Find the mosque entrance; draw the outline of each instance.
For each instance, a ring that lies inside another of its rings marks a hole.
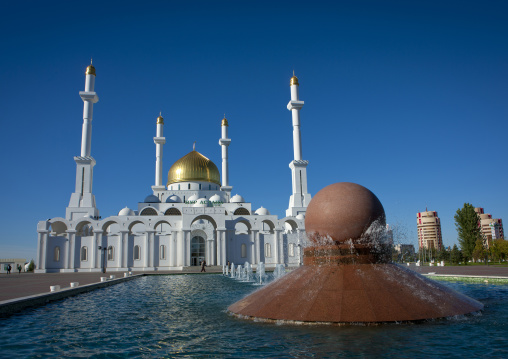
[[[205,260],[205,239],[200,236],[196,236],[191,239],[191,266],[200,266],[202,261]]]

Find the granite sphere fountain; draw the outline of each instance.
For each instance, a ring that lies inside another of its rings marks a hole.
[[[308,206],[305,220],[306,232],[310,243],[304,250],[304,265],[230,306],[228,310],[238,316],[255,319],[297,322],[358,323],[409,322],[467,314],[484,309],[482,304],[441,284],[426,278],[407,268],[391,263],[391,246],[385,239],[385,214],[381,202],[370,190],[357,184],[344,182],[330,185],[317,193]]]

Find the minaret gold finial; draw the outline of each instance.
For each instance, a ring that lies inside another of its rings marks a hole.
[[[92,59],[91,57],[91,62],[89,66],[86,69],[86,75],[92,75],[96,76],[96,72],[94,66],[92,64]]]
[[[164,124],[164,120],[161,114],[161,110],[160,113],[160,114],[158,118],[157,119],[157,124]]]
[[[299,86],[298,79],[295,75],[294,70],[293,71],[293,77],[291,77],[290,82],[290,86],[296,85]]]
[[[222,119],[221,126],[228,126],[228,122],[224,113],[224,118]]]

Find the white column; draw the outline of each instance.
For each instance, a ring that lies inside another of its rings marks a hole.
[[[177,249],[178,253],[177,258],[177,265],[180,266],[184,266],[184,258],[185,248],[184,243],[185,243],[184,239],[184,235],[183,231],[180,231],[176,239],[177,241]]]
[[[225,233],[226,229],[225,228],[221,228],[216,230],[216,235],[217,243],[216,241],[217,251],[217,265],[222,265],[226,264],[225,245]]]
[[[254,241],[255,255],[255,262],[253,263],[257,264],[261,261],[260,258],[260,245],[259,232],[260,231],[256,230]]]
[[[219,145],[221,146],[222,158],[222,184],[221,189],[227,192],[231,192],[232,188],[229,185],[228,157],[228,147],[232,140],[228,138],[228,120],[224,117],[221,124],[221,137],[219,141]]]
[[[280,263],[279,246],[279,235],[281,231],[282,230],[276,229],[274,229],[274,252],[273,254],[275,261],[276,264]]]
[[[177,238],[178,232],[175,230],[171,231],[170,246],[169,251],[170,249],[169,258],[169,266],[172,267],[177,266]]]
[[[250,262],[251,264],[255,264],[256,262],[257,253],[256,248],[256,242],[257,230],[251,230],[250,233],[250,249],[251,253],[250,258]]]
[[[237,241],[236,243],[234,234],[235,230],[230,230],[229,228],[226,232],[226,238],[228,249],[228,255],[230,262],[234,262],[237,257],[238,252],[237,251]],[[238,265],[238,260],[237,263]]]
[[[222,231],[221,236],[221,240],[222,260],[222,264],[226,264],[227,262],[227,243],[226,231]]]
[[[45,270],[46,268],[46,262],[47,242],[49,230],[39,230],[38,233],[38,248],[37,269],[40,270]]]
[[[147,230],[146,233],[145,248],[145,269],[149,269],[147,270],[153,269],[154,245],[154,235],[155,231],[151,230]]]
[[[181,260],[182,266],[189,266],[190,264],[190,236],[191,230],[189,229],[185,229],[183,230],[182,231],[182,237],[181,256]]]
[[[75,240],[76,230],[71,229],[66,231],[68,239],[68,248],[67,265],[66,269],[74,270],[75,266],[74,264],[75,262]]]
[[[222,255],[221,246],[221,234],[219,229],[218,228],[215,232],[216,242],[216,247],[217,261],[217,265],[222,265],[222,258],[221,253]]]
[[[93,237],[93,244],[94,248],[92,250],[93,255],[94,253],[94,257],[92,259],[92,268],[94,268],[98,269],[102,268],[103,263],[103,259],[101,255],[103,251],[98,249],[99,246],[102,246],[102,233],[104,233],[100,230],[95,230],[94,228]]]
[[[210,262],[207,262],[211,265],[215,266],[217,262],[215,261],[217,260],[216,253],[216,243],[217,239],[215,238],[210,241]]]
[[[303,264],[303,245],[302,236],[305,231],[299,228],[297,229],[298,239],[298,244],[297,248],[298,262],[300,266]]]
[[[128,253],[128,239],[129,231],[127,230],[122,230],[124,231],[120,231],[119,252],[119,267],[122,268],[126,268],[128,267],[127,263]]]

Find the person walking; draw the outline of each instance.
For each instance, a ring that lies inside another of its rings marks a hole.
[[[12,268],[10,264],[8,264],[7,269],[7,274],[10,274]]]
[[[19,272],[19,275],[21,273],[22,267],[19,263],[17,266],[17,268]]]
[[[201,264],[201,272],[206,272],[205,268],[206,266],[206,260],[203,260]]]

